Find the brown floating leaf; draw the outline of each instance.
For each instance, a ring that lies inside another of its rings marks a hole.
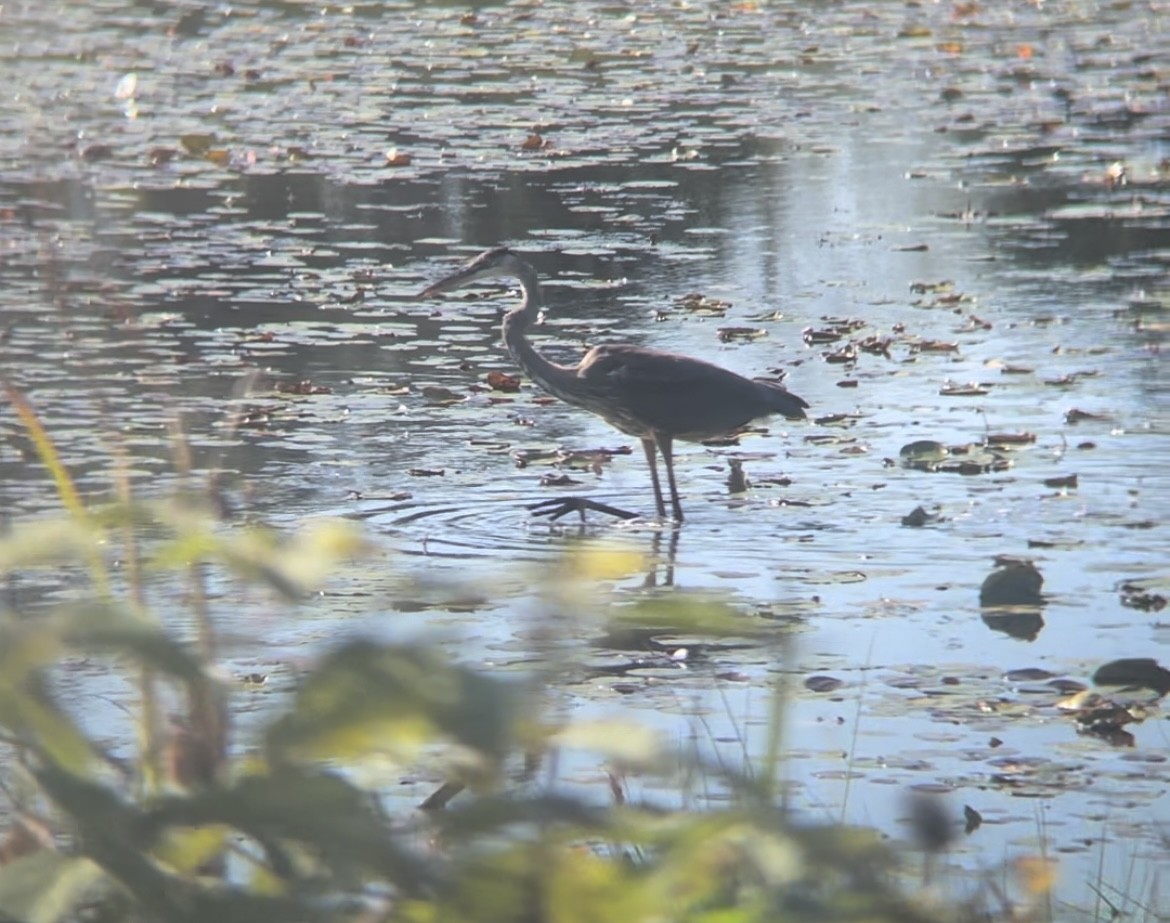
[[[698,292],[691,292],[678,299],[675,303],[676,307],[706,316],[723,317],[731,307],[731,302],[706,296]]]
[[[907,463],[916,462],[938,462],[949,455],[949,450],[943,443],[932,440],[918,440],[900,447],[899,456]]]
[[[851,343],[847,343],[838,349],[824,354],[825,361],[831,364],[840,364],[856,362],[858,355],[858,351],[855,345]]]
[[[990,386],[973,383],[968,383],[964,385],[949,383],[940,388],[939,394],[943,396],[982,396],[988,394],[990,390]]]
[[[952,290],[955,283],[951,280],[942,280],[937,282],[915,281],[910,284],[910,291],[914,294],[922,294],[944,292]]]
[[[984,439],[984,444],[991,447],[1005,447],[1032,444],[1036,442],[1036,436],[1034,433],[1024,432],[1022,433],[999,433],[986,435]]]
[[[1105,422],[1109,420],[1107,416],[1084,411],[1074,408],[1065,413],[1065,419],[1068,424],[1074,424],[1087,421]]]
[[[803,338],[805,343],[809,345],[825,344],[839,340],[845,335],[842,331],[835,329],[820,329],[806,328],[802,333]]]
[[[203,157],[211,150],[216,140],[215,134],[199,133],[187,133],[180,136],[180,144],[187,153],[196,157]]]
[[[561,487],[576,486],[582,483],[567,474],[543,474],[540,479],[540,486],[545,487]]]
[[[329,394],[333,393],[331,387],[314,385],[311,380],[305,379],[297,381],[279,381],[275,383],[274,389],[277,393],[299,395]]]
[[[1004,679],[1009,682],[1015,683],[1030,682],[1037,682],[1054,678],[1056,674],[1041,668],[1034,668],[1023,668],[1007,671],[1004,675]]]
[[[462,402],[464,398],[451,390],[443,387],[435,386],[427,386],[421,389],[421,394],[426,400],[446,406]]]
[[[520,378],[495,370],[493,370],[487,373],[486,379],[487,383],[492,390],[511,393],[519,391],[521,384]]]
[[[981,318],[973,314],[969,315],[965,324],[960,328],[960,332],[971,332],[979,330],[985,331],[993,329],[992,323]]]
[[[156,147],[151,149],[148,156],[148,160],[151,166],[162,166],[172,161],[178,152],[174,148],[160,147]]]
[[[910,342],[911,353],[953,353],[959,351],[959,344],[954,342],[938,340],[921,339]]]
[[[888,337],[880,337],[877,335],[871,335],[861,340],[857,343],[857,347],[862,351],[870,354],[883,356],[890,359],[890,348],[893,342],[892,338]]]
[[[845,682],[837,678],[825,675],[815,675],[805,679],[804,686],[811,691],[819,693],[824,693],[834,691],[843,687]]]
[[[103,143],[96,143],[87,146],[80,151],[80,156],[85,160],[90,162],[107,159],[113,156],[114,150],[111,145]]]
[[[744,326],[739,326],[735,327],[721,327],[717,329],[717,336],[721,342],[729,342],[733,340],[748,340],[760,338],[767,336],[767,331],[759,328],[755,328]]]
[[[1167,604],[1166,598],[1159,594],[1151,592],[1140,587],[1124,583],[1121,587],[1121,605],[1140,611],[1161,611]]]

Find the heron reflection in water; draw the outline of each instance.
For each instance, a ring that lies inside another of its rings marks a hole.
[[[537,319],[542,305],[541,289],[534,267],[503,246],[481,253],[458,271],[429,286],[418,297],[427,298],[491,277],[509,277],[519,281],[522,293],[521,304],[504,315],[502,326],[504,342],[517,364],[536,384],[559,399],[598,415],[620,431],[640,440],[650,469],[658,517],[667,517],[657,462],[658,452],[664,461],[674,520],[684,520],[673,465],[674,440],[696,442],[730,435],[754,420],[777,413],[792,420],[805,418],[806,402],[774,381],[750,379],[712,363],[679,354],[629,345],[602,345],[590,349],[577,365],[558,365],[539,353],[526,337],[530,327]],[[595,509],[632,519],[634,515],[584,498],[563,498],[536,505],[555,518],[571,510]]]

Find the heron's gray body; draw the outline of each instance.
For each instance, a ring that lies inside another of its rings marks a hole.
[[[658,514],[665,517],[665,507],[657,471],[656,451],[660,451],[666,464],[674,517],[683,520],[673,470],[672,441],[699,441],[732,434],[753,420],[779,413],[789,419],[804,419],[807,403],[772,381],[746,378],[721,366],[675,353],[627,345],[604,345],[592,348],[575,367],[555,364],[535,350],[526,335],[539,313],[541,302],[540,284],[532,267],[504,247],[482,253],[459,271],[424,290],[425,297],[490,276],[510,276],[519,280],[523,294],[522,304],[505,315],[502,326],[505,344],[520,367],[544,390],[570,404],[597,414],[622,432],[641,440],[650,466]]]

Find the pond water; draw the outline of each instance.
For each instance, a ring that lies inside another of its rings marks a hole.
[[[1144,894],[1166,860],[1168,724],[1157,707],[1125,746],[1082,733],[1055,704],[1108,660],[1168,657],[1166,616],[1122,603],[1166,595],[1170,580],[1170,373],[1162,356],[1170,291],[1170,72],[1165,68],[1169,16],[1142,4],[576,3],[139,6],[7,3],[0,10],[6,86],[0,111],[0,357],[4,377],[28,394],[84,490],[107,492],[111,448],[125,445],[142,492],[173,485],[170,423],[180,415],[201,469],[221,469],[234,519],[291,526],[322,515],[359,519],[387,552],[279,623],[262,597],[230,600],[234,671],[304,663],[339,633],[438,634],[465,659],[493,670],[525,670],[545,657],[547,603],[531,568],[593,537],[646,555],[646,571],[609,583],[618,604],[656,594],[707,592],[740,608],[752,640],[738,645],[658,638],[627,650],[560,607],[556,641],[578,653],[558,692],[569,715],[630,715],[693,747],[749,761],[777,674],[795,687],[787,733],[794,804],[811,815],[860,821],[901,836],[905,789],[948,792],[947,810],[977,809],[985,825],[958,846],[956,862],[985,868],[1041,848],[1061,856],[1065,900],[1082,909],[1097,905],[1083,880]],[[416,293],[477,250],[503,242],[533,261],[545,280],[547,320],[534,336],[550,356],[572,362],[588,344],[626,341],[685,352],[749,374],[778,374],[812,406],[808,423],[774,422],[731,447],[677,446],[686,525],[534,520],[524,506],[568,491],[650,514],[649,475],[638,447],[588,414],[522,390],[491,392],[488,372],[517,372],[499,342],[498,317],[516,298],[501,285],[426,303]],[[8,520],[53,508],[52,487],[10,414],[0,421],[0,503]],[[1013,622],[980,610],[980,588],[1001,554],[1033,561],[1044,577],[1044,606]],[[592,469],[515,464],[518,452],[632,448]],[[69,591],[59,575],[28,574],[8,585],[10,606],[38,605]],[[929,471],[907,465],[901,449],[922,439],[971,450]],[[753,487],[730,495],[727,459],[740,458]],[[566,762],[567,780],[600,780],[597,764]],[[1030,437],[997,452],[984,444],[995,433]],[[844,681],[831,693],[804,687],[813,674]],[[901,522],[919,505],[934,518],[919,528]],[[576,485],[541,487],[541,476],[564,472]]]

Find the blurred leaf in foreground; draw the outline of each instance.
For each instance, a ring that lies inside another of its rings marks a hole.
[[[59,628],[54,624],[34,624],[0,625],[0,727],[7,728],[15,739],[74,772],[85,774],[90,770],[94,751],[87,738],[56,704],[38,668],[60,655],[62,648]]]
[[[462,745],[490,762],[478,768],[490,771],[512,746],[519,714],[519,687],[453,664],[439,650],[423,646],[391,646],[358,639],[327,655],[317,670],[302,683],[291,711],[272,725],[267,736],[268,753],[276,763],[289,759],[325,759],[350,760],[374,753],[408,757],[421,746],[443,737]]]
[[[23,857],[0,868],[0,917],[28,923],[51,923],[74,918],[78,904],[105,877],[99,865],[84,857],[70,857],[48,849]]]
[[[345,882],[357,871],[378,876],[411,892],[422,888],[430,877],[422,860],[400,847],[369,794],[334,774],[283,767],[273,773],[248,775],[229,787],[192,796],[162,799],[147,811],[145,828],[156,830],[168,827],[201,827],[213,829],[228,825],[250,836],[265,849],[276,871],[287,878],[299,870],[289,846],[300,843]],[[187,842],[183,850],[199,850],[199,843]]]

